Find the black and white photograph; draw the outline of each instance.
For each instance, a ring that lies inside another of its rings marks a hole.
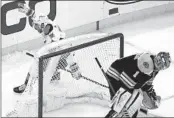
[[[0,81],[1,87],[1,117],[90,117],[115,118],[162,117],[174,117],[174,27],[174,0],[85,0],[1,0],[1,7],[1,77]]]

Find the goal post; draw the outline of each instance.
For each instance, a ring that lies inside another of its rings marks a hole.
[[[98,71],[102,71],[95,64],[94,60],[95,61],[94,57],[98,57],[100,61],[104,63],[100,64],[105,68],[104,70],[106,71],[108,67],[111,63],[117,59],[122,58],[124,55],[124,35],[121,33],[112,34],[104,33],[103,33],[96,34],[89,34],[63,40],[59,42],[53,43],[47,46],[46,48],[50,51],[45,54],[39,57],[38,70],[38,117],[43,117],[43,107],[44,101],[43,103],[45,91],[44,90],[45,86],[44,85],[44,81],[49,78],[47,77],[52,76],[52,75],[56,69],[55,68],[62,55],[69,53],[69,54],[73,52],[75,56],[73,57],[77,63],[78,64],[80,65],[80,70],[85,77],[94,82],[93,84],[97,83],[101,83],[102,86],[102,84],[107,85],[107,82],[103,82],[100,78],[104,79],[103,78],[100,74],[102,74]],[[77,82],[72,88],[75,86],[79,86],[81,84],[88,83],[86,82],[81,82],[84,80],[79,80],[71,79],[72,83]],[[70,81],[66,78],[70,78],[70,74],[69,76],[65,71],[65,77],[61,78],[63,75],[60,78],[60,80],[67,79],[66,81]],[[97,91],[102,92],[106,90],[104,90],[100,91],[100,88],[96,87],[93,88],[95,89],[89,91],[91,94],[93,90],[98,90],[93,93],[96,93]],[[44,68],[48,67],[50,71],[48,72]],[[83,86],[80,90],[86,91],[87,88],[84,90]],[[88,85],[92,88],[92,83]],[[83,92],[80,92],[81,97]],[[93,96],[94,95],[90,94],[89,96]],[[66,93],[69,94],[74,94],[72,93]],[[91,74],[92,72],[96,74]],[[48,73],[51,73],[50,76]],[[57,86],[59,86],[60,82]],[[70,98],[69,96],[66,98]],[[75,97],[77,97],[76,94]],[[49,64],[48,62],[49,59]]]

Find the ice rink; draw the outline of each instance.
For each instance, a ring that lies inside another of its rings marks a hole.
[[[170,52],[172,59],[174,60],[174,51],[173,53],[174,47],[174,13],[172,13],[154,17],[149,19],[141,20],[134,22],[123,24],[117,26],[113,26],[108,28],[102,29],[99,31],[102,32],[123,33],[125,37],[125,45],[124,52],[125,50],[124,56],[125,56],[140,52],[149,51],[153,53],[156,53],[160,51],[166,51]],[[17,94],[13,93],[13,87],[17,86],[23,83],[31,63],[31,57],[25,55],[24,52],[15,52],[15,53],[3,56],[2,59],[2,117],[4,117],[7,112],[12,109],[14,105],[16,100],[22,98],[22,96]],[[161,95],[162,99],[163,99],[161,105],[158,109],[150,111],[148,112],[154,114],[159,116],[174,117],[174,111],[173,113],[174,105],[174,96],[169,99],[165,99],[170,96],[174,95],[174,61],[173,60],[170,69],[168,69],[160,72],[157,76],[154,81],[154,87],[158,95]],[[75,117],[79,116],[88,117],[104,117],[109,110],[109,108],[103,107],[97,105],[87,104],[70,104],[59,110],[52,112],[44,114],[44,116],[55,116],[59,117],[68,116]]]

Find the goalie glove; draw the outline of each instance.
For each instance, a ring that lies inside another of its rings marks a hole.
[[[76,63],[74,63],[70,65],[70,69],[72,77],[78,80],[78,78],[79,80],[81,76],[82,77],[81,73],[80,73],[78,64]]]
[[[153,85],[147,85],[146,83],[146,85],[142,87],[143,93],[143,98],[144,96],[143,102],[143,104],[146,108],[150,109],[154,109],[158,108],[161,102],[161,97],[156,95],[156,94],[153,88]]]

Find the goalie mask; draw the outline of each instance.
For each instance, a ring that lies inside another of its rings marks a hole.
[[[160,52],[155,56],[154,60],[154,64],[157,70],[163,70],[169,67],[171,62],[171,58],[169,53],[167,52]]]

